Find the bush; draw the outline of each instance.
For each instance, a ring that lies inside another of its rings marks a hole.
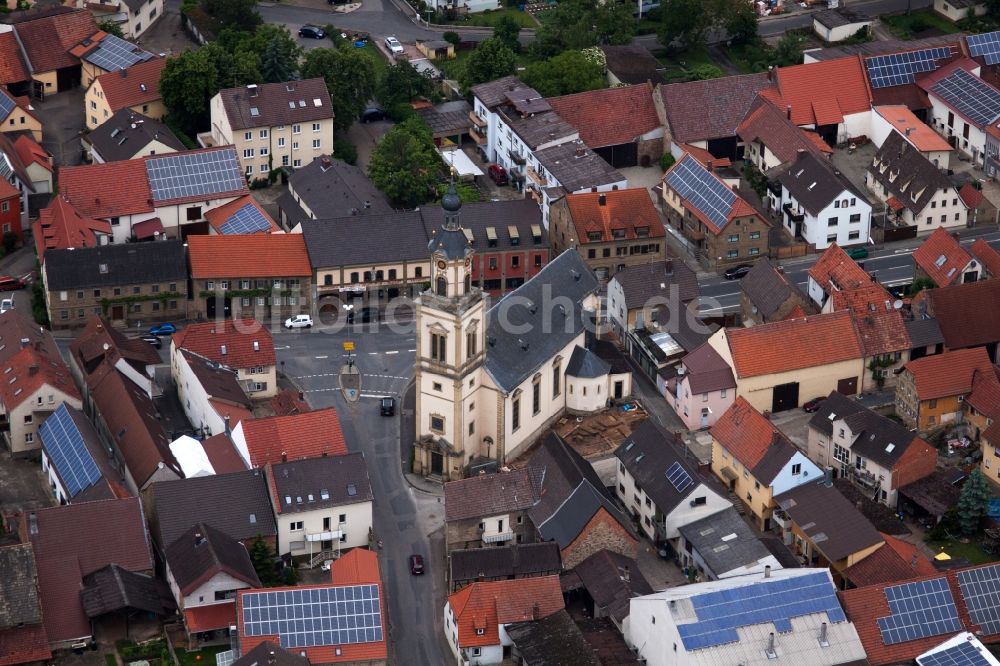
[[[119,639],[115,644],[119,654],[125,662],[149,659],[154,658],[160,658],[163,652],[167,650],[166,642],[162,639],[155,639],[141,644],[137,644],[133,641],[123,639]]]
[[[40,326],[49,326],[49,321],[45,298],[44,285],[41,279],[36,279],[32,284],[32,292],[31,296],[32,308],[32,313],[35,320]]]
[[[343,138],[336,138],[334,144],[334,156],[351,165],[356,165],[357,161],[357,150],[354,144]]]
[[[11,232],[5,232],[2,237],[2,243],[4,254],[8,254],[15,250],[16,248],[18,240],[16,235]]]
[[[457,47],[461,40],[461,36],[456,32],[452,31],[448,31],[443,33],[442,37],[444,41],[446,41]]]
[[[389,119],[396,123],[401,123],[408,119],[417,115],[409,103],[401,102],[391,106],[386,110],[386,114]]]
[[[665,171],[672,167],[676,160],[674,156],[669,152],[664,153],[660,160],[660,167]]]

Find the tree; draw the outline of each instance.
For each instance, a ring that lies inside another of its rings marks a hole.
[[[468,57],[461,81],[463,87],[467,89],[484,82],[491,81],[514,73],[516,61],[515,53],[501,41],[495,38],[490,38],[481,42]]]
[[[303,50],[295,38],[284,25],[276,24],[265,24],[258,27],[252,35],[244,33],[246,39],[234,49],[234,53],[241,53],[248,57],[260,57],[263,66],[263,55],[269,48],[274,50],[277,56],[288,69],[290,76],[298,71],[299,63]],[[279,81],[290,80],[288,79],[280,79]]]
[[[704,44],[705,33],[711,26],[711,20],[705,9],[705,4],[700,0],[664,0],[661,5],[662,13],[662,21],[658,31],[658,37],[661,44],[669,49],[675,47],[683,49],[690,49],[699,47]]]
[[[675,157],[669,152],[665,152],[662,156],[659,163],[662,170],[667,171],[673,166],[676,161]]]
[[[516,53],[520,51],[521,46],[519,41],[520,25],[515,19],[508,15],[504,15],[499,18],[494,26],[493,37],[499,40],[510,49]]]
[[[714,79],[723,77],[725,74],[722,69],[715,65],[708,63],[701,63],[690,68],[687,73],[688,75],[687,79],[691,81]]]
[[[413,117],[395,126],[386,133],[372,152],[369,167],[369,176],[378,188],[388,196],[395,205],[412,208],[434,199],[436,195],[435,185],[442,174],[444,163],[435,149],[430,130],[421,118]]]
[[[457,47],[461,42],[461,36],[457,32],[451,31],[447,31],[443,33],[442,38],[445,41]]]
[[[124,34],[120,26],[120,25],[109,19],[106,19],[97,24],[99,29],[104,32],[120,38],[124,39]]]
[[[321,77],[325,79],[331,98],[335,114],[334,123],[335,129],[342,130],[349,128],[365,109],[375,90],[375,70],[372,62],[355,49],[330,49],[322,48],[309,51],[304,58],[300,71],[303,78]]]
[[[601,44],[628,44],[635,35],[636,22],[632,14],[632,3],[602,2],[598,0],[563,0],[547,12],[546,20],[536,31],[536,38],[531,47],[534,54],[539,57],[551,57],[567,50],[578,50]]]
[[[987,515],[989,502],[992,495],[988,487],[987,482],[977,466],[966,480],[961,492],[958,505],[959,522],[962,533],[966,536],[973,536],[978,532],[982,519]]]
[[[223,27],[230,27],[247,32],[253,32],[255,28],[263,23],[262,18],[257,10],[257,0],[201,0],[201,7]]]
[[[279,584],[279,580],[275,568],[275,555],[273,551],[261,535],[258,535],[251,545],[249,553],[253,566],[257,574],[259,579],[264,587],[271,587]]]
[[[407,61],[403,60],[390,65],[380,78],[375,91],[375,97],[387,110],[398,104],[410,102],[418,98],[430,96],[433,90],[433,81],[428,73],[421,73]]]
[[[601,65],[589,59],[579,51],[567,51],[550,59],[529,65],[521,77],[524,82],[545,97],[558,96],[602,88],[606,86],[605,71]]]
[[[745,44],[757,39],[758,17],[752,5],[744,0],[739,0],[724,13],[725,18],[724,27],[732,42],[738,44]]]
[[[802,57],[803,37],[792,33],[788,33],[782,37],[772,52],[770,60],[770,64],[776,67],[780,67],[789,66],[801,63]]]
[[[267,45],[261,56],[260,70],[263,81],[269,83],[275,83],[289,81],[292,77],[295,70],[294,64],[283,51],[279,38],[274,37]]]

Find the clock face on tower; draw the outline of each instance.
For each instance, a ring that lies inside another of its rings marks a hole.
[[[469,258],[466,258],[465,263],[466,268],[470,267],[471,261]]]
[[[437,265],[440,270],[444,270],[446,267],[446,262],[443,260],[438,260]]]

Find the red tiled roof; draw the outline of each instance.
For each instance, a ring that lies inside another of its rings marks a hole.
[[[272,417],[246,421],[239,424],[235,430],[242,432],[251,466],[257,468],[282,462],[283,455],[289,460],[320,457],[326,455],[342,455],[348,452],[336,409],[328,408],[295,415]],[[239,442],[239,436],[234,433],[234,439]]]
[[[26,81],[31,78],[23,62],[20,49],[17,44],[13,31],[0,33],[0,85],[4,85]]]
[[[52,653],[49,647],[49,640],[43,624],[21,626],[0,631],[0,666],[10,666],[34,662],[50,660]]]
[[[227,629],[236,623],[236,604],[232,601],[188,608],[183,611],[185,624],[190,634],[219,629]]]
[[[914,576],[931,575],[937,571],[924,554],[915,546],[887,534],[880,533],[885,543],[874,552],[844,571],[844,576],[857,587],[861,587],[903,580]]]
[[[750,328],[726,329],[726,334],[737,376],[744,378],[786,372],[863,358],[863,352],[850,312],[842,311],[759,325]]]
[[[810,141],[812,142],[814,146],[822,152],[832,154],[833,150],[820,135],[813,131],[801,129],[801,133]]]
[[[906,106],[898,105],[889,105],[885,106],[879,106],[875,109],[894,129],[905,137],[920,152],[948,151],[952,149],[946,140],[924,123]]]
[[[886,311],[882,309],[874,312],[862,312],[854,311],[854,320],[863,351],[866,358],[897,352],[902,352],[911,349],[911,343],[901,311],[892,310]]]
[[[685,143],[696,142],[711,139],[733,137],[739,124],[751,107],[759,92],[771,86],[768,72],[753,74],[723,77],[715,79],[663,85],[659,89],[673,138],[676,142]]]
[[[301,394],[295,391],[286,389],[279,392],[270,402],[271,407],[276,415],[281,416],[307,412],[312,410],[308,403],[304,400]]]
[[[661,127],[653,99],[653,86],[649,83],[639,85],[602,89],[551,98],[547,100],[555,112],[577,129],[582,140],[592,149],[634,142],[639,137]]]
[[[796,304],[789,313],[785,316],[784,320],[790,320],[794,319],[803,318],[807,316],[807,314],[799,304]]]
[[[247,204],[251,204],[271,224],[271,228],[266,231],[255,233],[269,233],[280,230],[279,228],[267,213],[251,195],[244,195],[222,206],[213,209],[204,213],[204,217],[218,234],[222,234],[221,226],[225,223],[239,210]]]
[[[974,372],[972,391],[965,399],[966,403],[979,412],[994,420],[1000,418],[1000,385],[995,372]]]
[[[253,418],[253,412],[249,409],[216,399],[209,398],[209,402],[213,409],[224,419],[228,418],[229,424],[236,424]]]
[[[158,234],[164,234],[164,229],[163,224],[157,216],[137,223],[133,225],[132,230],[137,240],[141,240],[154,237]]]
[[[973,187],[971,183],[967,183],[959,190],[959,194],[966,206],[973,209],[978,207],[983,201],[984,197],[981,191]]]
[[[873,311],[884,311],[891,308],[894,298],[881,284],[873,281],[859,287],[835,291],[829,296],[834,311],[841,310],[851,310],[857,313]]]
[[[26,400],[33,397],[34,393],[46,385],[61,392],[70,398],[80,399],[80,394],[67,367],[60,357],[54,358],[31,346],[22,349],[0,366],[3,379],[0,383],[0,400],[8,412],[14,409]]]
[[[731,166],[731,160],[727,157],[717,157],[705,149],[689,144],[681,144],[681,149],[694,158],[708,169],[710,164],[712,169],[723,168]]]
[[[996,250],[983,239],[979,238],[971,245],[970,250],[971,254],[983,265],[992,278],[1000,278],[1000,253]]]
[[[382,584],[377,553],[363,548],[355,548],[335,561],[331,567],[331,582],[336,585]]]
[[[936,318],[943,334],[946,347],[950,349],[958,349],[994,343],[1000,340],[1000,308],[996,307],[1000,300],[1000,280],[990,279],[927,290],[917,296],[926,295],[930,314]]]
[[[159,83],[161,74],[166,65],[166,58],[155,58],[126,68],[127,75],[123,77],[121,72],[110,72],[97,77],[94,84],[99,83],[112,113],[121,109],[160,100]]]
[[[938,227],[913,253],[912,257],[916,265],[928,275],[934,281],[937,286],[947,286],[961,280],[963,275],[963,270],[973,258],[962,248],[957,239],[942,227]]]
[[[303,234],[256,234],[252,235],[193,235],[188,237],[188,248],[192,277],[196,279],[215,278],[278,278],[311,276],[312,270]]]
[[[38,18],[17,23],[14,28],[25,51],[32,70],[37,74],[79,65],[79,60],[70,53],[71,49],[82,40],[97,32],[97,24],[90,12],[84,9],[80,9]]]
[[[6,180],[0,179],[0,200],[4,200],[12,198],[20,198],[20,192],[11,183]]]
[[[733,403],[719,418],[710,430],[712,437],[746,467],[751,470],[763,459],[774,442],[783,436],[773,423],[751,406],[742,396],[738,396]]]
[[[946,636],[940,634],[924,638],[887,645],[883,642],[877,619],[891,615],[884,589],[910,582],[928,580],[934,578],[946,578],[963,628],[977,635],[985,643],[996,643],[1000,635],[978,635],[977,627],[970,618],[968,608],[958,583],[958,572],[979,568],[975,566],[900,580],[889,583],[882,583],[839,592],[840,599],[849,620],[854,624],[865,650],[869,663],[873,666],[887,666],[904,663],[912,663],[917,656],[942,642]]]
[[[40,211],[38,220],[31,226],[37,253],[40,261],[44,259],[44,252],[48,249],[62,249],[86,247],[96,247],[98,242],[95,232],[107,235],[112,233],[111,222],[104,220],[98,220],[81,216],[78,211],[61,196],[57,194],[48,206]]]
[[[172,349],[186,349],[215,362],[237,369],[275,365],[276,361],[273,339],[270,331],[258,321],[253,319],[227,320],[197,323],[186,326],[173,335],[171,345]],[[206,236],[190,236],[189,241],[195,238],[206,238]]]
[[[566,201],[580,245],[592,242],[605,242],[613,240],[612,229],[625,229],[625,239],[638,239],[637,229],[647,227],[648,238],[659,238],[665,236],[665,231],[648,191],[644,188],[634,188],[608,192],[596,193],[591,192],[566,195]],[[600,232],[600,240],[591,241],[587,234]]]
[[[887,200],[887,205],[894,210],[898,212],[904,210],[905,206],[898,198],[894,196],[890,196]]]
[[[833,152],[818,135],[802,130],[793,123],[783,111],[765,97],[761,97],[737,129],[739,136],[746,142],[760,141],[782,162],[789,162],[795,158],[799,150],[820,150],[825,153]]]
[[[228,435],[223,433],[202,440],[201,445],[213,468],[217,474],[222,474],[247,470],[246,466]]]
[[[918,396],[921,401],[968,394],[972,391],[976,372],[993,373],[992,365],[987,352],[984,346],[966,349],[951,351],[920,358],[906,364],[904,368],[913,375]]]
[[[807,274],[829,293],[831,284],[838,289],[842,290],[855,289],[865,286],[872,281],[870,276],[850,258],[844,250],[835,243],[827,248],[816,263],[809,270]]]
[[[51,157],[47,151],[35,141],[31,134],[25,133],[17,137],[14,142],[14,147],[22,163],[26,166],[36,163],[40,165],[48,171],[52,172],[53,168],[50,162]]]
[[[564,604],[558,575],[551,575],[535,578],[526,578],[474,583],[449,596],[448,602],[454,615],[458,630],[458,643],[461,648],[481,646],[500,645],[498,625],[544,618],[564,608]],[[477,635],[477,629],[484,630],[482,635]],[[537,605],[537,613],[533,610]]]
[[[154,208],[144,160],[126,160],[122,161],[60,168],[60,192],[82,216],[93,218],[106,218],[126,216],[131,214],[152,212]]]
[[[775,77],[782,103],[791,107],[791,119],[797,125],[820,124],[838,122],[844,116],[867,112],[871,107],[871,96],[864,67],[859,58],[852,56],[827,61],[777,68]],[[830,84],[834,81],[838,82],[834,87]]]

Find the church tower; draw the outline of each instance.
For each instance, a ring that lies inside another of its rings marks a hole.
[[[479,288],[472,285],[472,260],[474,251],[460,224],[461,201],[452,182],[442,201],[445,220],[430,242],[431,278],[430,288],[418,297],[415,308],[416,341],[416,436],[414,462],[414,473],[450,480],[462,478],[467,465],[478,457],[489,456],[493,438],[480,430],[486,404],[477,404],[485,352],[485,300]]]

